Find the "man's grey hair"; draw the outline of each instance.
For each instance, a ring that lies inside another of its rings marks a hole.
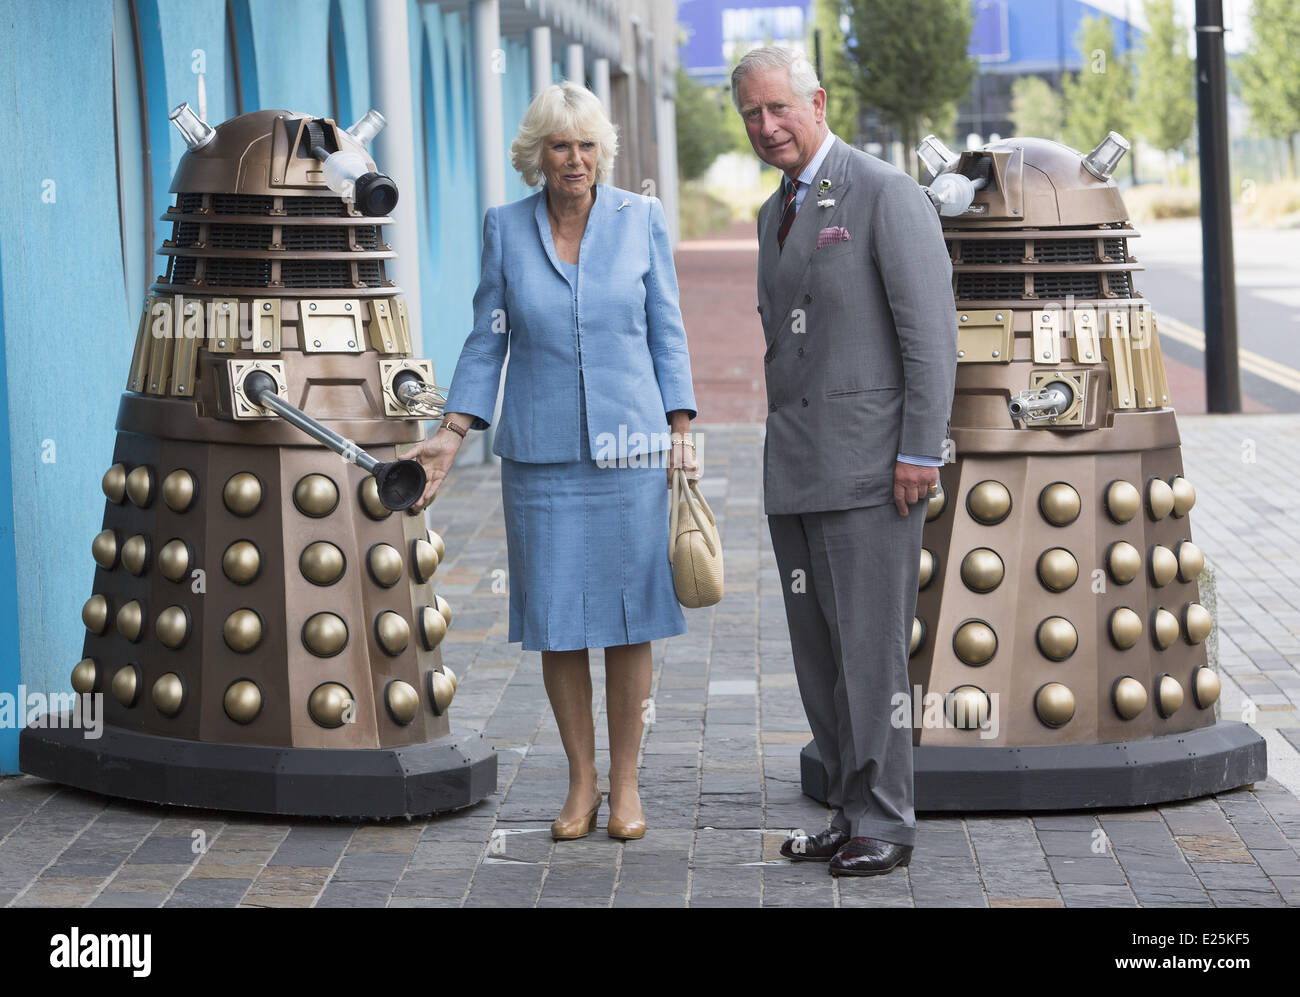
[[[731,89],[733,104],[740,110],[738,93],[740,82],[754,70],[787,69],[793,92],[804,104],[811,104],[814,95],[820,86],[815,70],[801,51],[788,47],[766,46],[753,49],[741,58],[731,74]]]

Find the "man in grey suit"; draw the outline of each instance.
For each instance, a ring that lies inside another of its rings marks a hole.
[[[805,57],[788,49],[760,48],[743,57],[732,73],[732,96],[759,159],[782,170],[782,185],[758,213],[758,296],[767,347],[765,361],[768,408],[764,454],[765,510],[781,577],[799,690],[828,779],[828,802],[835,813],[828,831],[790,836],[781,852],[792,859],[828,860],[832,875],[877,875],[909,862],[915,838],[911,728],[890,723],[896,693],[910,694],[907,664],[926,504],[942,464],[955,379],[956,333],[950,263],[935,209],[922,189],[906,174],[851,147],[829,132],[824,116],[826,95]]]

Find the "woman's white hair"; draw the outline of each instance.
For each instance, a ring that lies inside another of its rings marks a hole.
[[[542,147],[549,136],[566,135],[597,144],[596,181],[603,183],[610,176],[618,149],[617,131],[609,119],[600,100],[590,90],[569,81],[547,87],[536,95],[525,112],[517,134],[511,145],[511,161],[527,186],[536,187],[544,183],[541,162]]]
[[[784,47],[768,46],[753,49],[741,58],[731,73],[731,88],[733,103],[740,111],[738,91],[741,81],[755,70],[787,69],[793,92],[804,104],[811,104],[814,95],[820,86],[815,70],[800,50]]]

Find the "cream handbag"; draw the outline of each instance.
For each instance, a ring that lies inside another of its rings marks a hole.
[[[678,468],[673,471],[669,541],[669,559],[672,570],[675,593],[680,603],[687,608],[700,608],[718,604],[723,594],[723,561],[721,543],[714,516],[699,490],[697,480],[688,479],[685,469]]]

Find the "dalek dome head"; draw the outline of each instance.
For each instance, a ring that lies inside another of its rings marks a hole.
[[[1048,228],[1103,225],[1124,222],[1129,216],[1112,175],[1130,144],[1113,130],[1086,154],[1052,139],[1011,137],[957,155],[936,138],[930,135],[917,147],[917,154],[934,175],[928,189],[938,205],[944,227]]]
[[[243,195],[260,197],[318,195],[353,201],[359,214],[374,217],[386,216],[396,204],[399,193],[393,180],[380,172],[365,147],[384,126],[383,116],[373,109],[349,129],[341,128],[332,119],[281,109],[258,110],[235,117],[215,126],[206,123],[184,102],[168,115],[189,146],[178,166],[169,191],[176,193]]]

